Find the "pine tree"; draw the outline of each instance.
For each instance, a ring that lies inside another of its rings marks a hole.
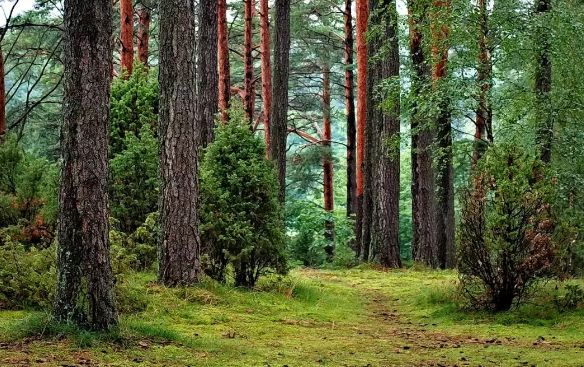
[[[192,284],[198,281],[201,275],[199,221],[198,207],[199,195],[198,169],[199,147],[202,143],[203,126],[198,126],[200,120],[196,119],[195,106],[196,97],[195,88],[195,17],[193,0],[169,0],[160,3],[160,52],[159,83],[160,94],[159,133],[160,145],[159,149],[160,163],[160,235],[159,280],[166,285],[172,286]]]
[[[218,56],[217,52],[218,44],[218,4],[217,0],[201,0],[200,5],[201,9],[200,14],[199,28],[198,63],[199,72],[197,74],[197,89],[198,93],[196,118],[201,120],[197,124],[204,130],[202,139],[205,146],[214,141],[214,132],[215,120],[218,109],[218,82]]]
[[[278,173],[279,191],[279,199],[282,204],[285,200],[286,178],[286,148],[288,115],[288,95],[290,55],[290,0],[275,0],[275,37],[273,87],[273,106],[270,131],[270,138],[269,157],[274,161],[276,169]]]
[[[535,87],[536,101],[536,110],[537,130],[536,145],[540,152],[541,160],[545,163],[550,163],[553,137],[553,120],[551,111],[552,103],[550,94],[552,86],[552,71],[550,49],[550,39],[549,32],[545,24],[547,15],[551,10],[551,0],[539,0],[535,1],[536,31],[535,41],[534,39],[536,58]]]
[[[133,18],[134,12],[132,0],[120,0],[121,22],[120,31],[121,29],[121,64],[120,71],[126,71],[128,77],[132,73],[134,53],[133,42]]]
[[[437,266],[436,231],[435,173],[433,168],[432,145],[434,141],[435,133],[432,128],[430,118],[422,103],[431,83],[432,68],[428,62],[423,46],[423,32],[422,25],[427,23],[430,4],[428,0],[408,0],[408,10],[410,17],[410,51],[413,71],[411,93],[413,104],[410,116],[412,141],[411,145],[412,163],[412,258],[416,261],[432,266]]]
[[[62,163],[59,193],[58,247],[58,280],[53,311],[54,318],[62,322],[73,322],[98,330],[105,330],[117,324],[117,318],[114,299],[114,282],[109,254],[108,187],[107,183],[109,174],[108,153],[112,47],[111,43],[112,31],[113,9],[111,0],[67,0],[64,6],[64,83],[62,139],[61,144]]]
[[[253,11],[252,0],[244,0],[244,42],[243,46],[244,64],[243,100],[246,117],[251,121],[253,120],[255,107],[254,104],[255,98],[254,93],[254,59],[252,54],[253,46]]]
[[[324,206],[324,210],[331,213],[334,211],[334,197],[333,168],[331,144],[332,135],[331,132],[331,86],[330,75],[331,71],[329,66],[326,62],[323,66],[323,91],[322,95],[323,117],[323,128],[322,145],[325,149],[323,160]],[[334,221],[326,221],[325,226],[325,233],[328,243],[325,249],[327,253],[328,258],[331,259],[334,251]]]
[[[259,14],[260,20],[260,44],[261,62],[262,84],[263,116],[264,133],[266,148],[269,153],[270,137],[270,120],[272,112],[272,75],[270,55],[270,32],[269,13],[268,0],[260,0],[260,10]]]
[[[140,62],[146,66],[148,66],[149,60],[149,51],[150,33],[151,11],[147,4],[142,1],[138,12],[139,20],[137,46],[138,55]]]
[[[492,67],[489,34],[489,17],[487,4],[487,0],[478,0],[478,45],[479,51],[478,56],[477,79],[477,85],[479,93],[478,103],[476,111],[475,132],[475,144],[473,156],[473,167],[477,165],[478,160],[483,156],[488,146],[493,143],[492,118],[491,96],[492,80]]]
[[[447,75],[450,25],[449,20],[451,9],[450,0],[434,0],[432,15],[432,35],[433,85],[434,92],[438,101],[437,105],[436,128],[437,133],[436,176],[436,244],[438,260],[438,266],[443,269],[454,267],[455,252],[454,247],[454,219],[454,188],[453,165],[452,138],[450,103]]]
[[[367,31],[367,24],[369,16],[369,0],[356,0],[356,8],[357,6],[356,19],[357,67],[357,129],[356,133],[357,145],[357,153],[356,162],[357,172],[356,176],[357,206],[356,231],[356,255],[359,257],[363,256],[362,251],[365,242],[368,244],[368,240],[362,238],[363,232],[364,215],[366,215],[366,211],[364,211],[364,195],[365,166],[365,144],[366,114],[367,108],[366,104],[367,96],[367,49],[365,36]]]
[[[227,112],[229,107],[230,95],[230,70],[229,49],[228,38],[227,15],[227,4],[226,0],[218,0],[218,52],[219,80],[219,108],[222,114],[222,120],[226,122],[228,117]]]
[[[400,130],[400,104],[398,19],[395,0],[371,0],[370,37],[368,45],[368,54],[372,59],[368,73],[369,93],[375,94],[369,98],[371,102],[367,111],[366,156],[366,163],[370,170],[370,179],[365,182],[365,190],[371,198],[371,208],[372,216],[369,228],[371,241],[370,246],[364,245],[372,250],[374,258],[379,258],[382,266],[390,268],[397,268],[401,266],[399,235],[400,158],[399,134]]]
[[[6,132],[6,111],[5,107],[6,103],[6,93],[5,80],[4,61],[4,57],[2,51],[2,47],[0,43],[0,143],[2,140]]]
[[[357,168],[356,163],[356,122],[355,107],[354,84],[354,74],[353,70],[354,54],[353,20],[352,13],[352,0],[345,0],[344,17],[344,25],[345,37],[344,41],[345,75],[345,103],[347,118],[347,214],[347,218],[356,214],[357,199],[356,184],[356,172]]]

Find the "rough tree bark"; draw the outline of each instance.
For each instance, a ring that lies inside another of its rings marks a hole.
[[[121,18],[121,24],[120,28],[121,34],[121,72],[126,71],[128,77],[132,74],[134,53],[133,42],[133,15],[134,13],[132,0],[120,0]]]
[[[279,186],[279,199],[282,204],[285,200],[286,174],[286,151],[287,129],[288,99],[289,60],[290,44],[290,0],[275,0],[275,36],[273,90],[273,104],[270,133],[270,141],[269,156],[274,162],[278,174]]]
[[[138,55],[140,62],[146,66],[148,66],[149,52],[150,29],[151,15],[151,10],[143,1],[138,13],[139,17],[138,33],[137,46]]]
[[[264,134],[266,147],[266,151],[269,152],[270,139],[270,122],[272,107],[272,74],[270,57],[270,35],[269,12],[268,0],[260,0],[260,10],[259,14],[260,20],[260,42],[261,62],[262,84],[263,116]]]
[[[227,4],[226,0],[218,0],[218,54],[219,76],[219,108],[222,114],[222,121],[226,122],[228,118],[228,112],[230,97],[230,69],[229,52],[228,37],[227,14]]]
[[[433,88],[439,100],[436,122],[438,153],[437,151],[436,186],[436,236],[438,256],[438,266],[443,269],[455,267],[454,235],[455,231],[454,224],[454,187],[452,141],[450,102],[448,95],[448,90],[444,88],[447,82],[447,70],[449,43],[449,20],[451,9],[450,0],[435,0],[433,5],[434,9],[432,13],[432,30]]]
[[[392,79],[398,83],[391,86],[392,90],[380,89],[375,95],[384,96],[380,99],[371,97],[367,117],[366,164],[371,167],[370,181],[365,181],[365,191],[372,193],[371,247],[374,257],[379,258],[382,266],[390,268],[397,268],[401,266],[399,235],[400,160],[400,147],[394,145],[399,142],[400,122],[399,52],[398,35],[398,18],[395,0],[371,0],[370,5],[371,17],[369,26],[381,28],[378,32],[374,32],[377,36],[370,39],[368,45],[368,55],[380,58],[369,66],[367,83],[371,92],[380,87],[378,83]],[[379,54],[386,44],[384,54]]]
[[[331,130],[331,95],[330,66],[326,63],[323,67],[323,97],[322,101],[323,111],[323,141],[322,146],[326,148],[323,158],[324,202],[324,210],[332,214],[334,210],[333,174],[333,168],[331,144],[332,135]],[[334,249],[334,222],[328,219],[325,223],[325,236],[327,239],[327,244],[325,248],[328,260],[332,260]]]
[[[97,330],[105,330],[117,324],[114,294],[114,281],[110,259],[108,208],[108,181],[109,167],[108,160],[110,93],[112,56],[113,8],[111,0],[65,0],[64,5],[64,70],[63,123],[61,133],[61,148],[62,162],[59,192],[58,249],[58,279],[53,311],[54,318],[61,322],[72,322]]]
[[[552,103],[550,94],[552,86],[552,68],[550,56],[550,38],[549,31],[545,22],[546,15],[551,9],[551,0],[536,0],[536,45],[535,49],[536,59],[535,86],[536,102],[536,110],[537,129],[536,144],[539,150],[541,160],[545,163],[551,163],[553,132]]]
[[[0,45],[0,141],[3,139],[6,132],[6,112],[5,108],[6,100],[5,75],[4,66],[4,59],[1,44]]]
[[[357,257],[362,257],[363,239],[363,231],[364,213],[363,209],[364,197],[363,198],[364,191],[365,169],[364,165],[365,151],[365,136],[366,114],[367,108],[366,104],[367,94],[367,48],[365,36],[367,31],[367,25],[369,14],[369,0],[356,0],[356,32],[357,54],[357,130],[356,134],[357,140],[357,150],[356,165],[357,169],[356,178],[357,203],[356,224],[356,253]]]
[[[252,52],[253,48],[252,44],[253,40],[253,13],[252,0],[244,0],[244,19],[245,17],[243,55],[244,53],[244,86],[243,90],[244,94],[244,106],[246,118],[253,121],[254,107],[254,82],[253,57]]]
[[[352,0],[345,0],[344,19],[345,42],[344,47],[345,69],[345,84],[344,88],[345,96],[345,102],[347,117],[347,218],[356,214],[357,201],[356,182],[356,122],[354,92],[354,84],[353,59],[354,48],[352,6]]]
[[[172,286],[192,284],[200,279],[201,273],[198,205],[199,193],[198,170],[199,146],[202,142],[201,132],[203,128],[195,117],[195,39],[194,0],[168,0],[160,3],[160,63],[159,72],[160,98],[159,131],[160,181],[160,234],[159,279],[164,285]]]
[[[411,120],[412,190],[412,256],[413,260],[432,266],[437,266],[435,203],[435,176],[432,164],[432,156],[431,147],[434,140],[434,132],[431,128],[429,118],[420,107],[422,95],[427,92],[428,87],[431,83],[431,68],[427,61],[423,46],[423,33],[420,27],[426,22],[428,9],[428,0],[408,0],[408,10],[410,18],[410,50],[414,74],[412,80],[411,94],[414,100],[412,110]]]
[[[219,80],[218,73],[218,0],[200,0],[199,41],[198,48],[199,52],[198,63],[199,71],[197,74],[197,90],[198,94],[196,118],[200,120],[196,123],[204,131],[201,131],[203,145],[206,146],[214,140],[214,134],[215,120],[218,109],[219,92],[218,87]]]
[[[479,30],[478,45],[479,51],[478,56],[477,79],[477,85],[479,93],[478,103],[476,113],[475,143],[472,164],[474,168],[479,160],[487,150],[488,145],[492,144],[493,140],[492,123],[492,109],[490,103],[490,99],[492,84],[492,73],[491,52],[489,42],[489,34],[488,11],[487,0],[478,0],[478,24]]]

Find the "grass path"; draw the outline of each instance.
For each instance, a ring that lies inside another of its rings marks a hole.
[[[144,309],[138,313],[128,313],[123,316],[119,333],[102,335],[65,329],[46,323],[42,313],[0,311],[0,366],[271,366],[275,367],[334,366],[549,366],[584,366],[584,315],[580,311],[560,315],[547,305],[529,305],[515,312],[495,316],[475,313],[462,313],[451,302],[456,276],[451,272],[434,272],[412,269],[387,272],[364,269],[346,271],[296,270],[282,282],[265,282],[259,291],[246,291],[209,282],[197,287],[180,290],[171,290],[155,285],[153,274],[135,274],[126,283],[131,295],[127,306],[144,303]]]

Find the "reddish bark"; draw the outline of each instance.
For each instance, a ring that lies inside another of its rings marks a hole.
[[[254,77],[252,48],[253,32],[253,13],[252,0],[244,0],[244,15],[245,19],[244,40],[244,102],[244,106],[246,118],[250,120],[253,119],[254,105],[254,89],[253,87]]]
[[[344,52],[345,62],[345,101],[347,117],[347,217],[356,214],[356,194],[356,143],[356,120],[355,111],[354,88],[353,58],[354,48],[353,30],[352,19],[352,0],[345,0],[344,20],[345,40],[345,48]]]
[[[149,8],[144,5],[142,5],[138,13],[139,17],[138,36],[138,44],[137,49],[140,62],[146,66],[148,66],[149,48],[150,31],[151,11]]]
[[[132,0],[120,0],[121,12],[121,71],[126,70],[128,76],[132,74],[134,52],[133,47],[133,7]]]
[[[330,67],[325,66],[323,73],[323,146],[329,148],[331,147],[331,140],[332,136],[331,129],[331,95],[330,72]],[[324,206],[325,210],[330,211],[334,209],[333,188],[333,166],[330,154],[332,152],[327,152],[324,158],[323,164],[324,176]]]
[[[262,87],[263,111],[264,137],[265,136],[266,151],[269,151],[269,137],[270,121],[272,106],[272,78],[270,56],[270,37],[269,14],[268,0],[260,0],[260,10],[259,14],[260,20],[260,37],[261,41],[260,45],[261,59]]]
[[[357,203],[357,221],[356,225],[357,247],[357,256],[360,256],[361,241],[361,234],[363,215],[364,170],[364,160],[365,152],[364,148],[365,142],[366,111],[367,89],[367,48],[365,36],[367,29],[367,25],[369,13],[369,0],[357,0],[356,5],[357,9],[356,14],[357,72],[358,70],[357,91],[357,151],[356,164],[357,168],[356,181]]]
[[[323,159],[324,202],[324,207],[325,211],[334,212],[333,178],[333,169],[331,145],[331,93],[330,70],[330,66],[326,65],[323,68],[323,140],[322,144],[326,149]],[[328,219],[325,223],[325,235],[328,241],[325,250],[329,259],[332,259],[334,248],[334,222]]]
[[[5,133],[6,126],[5,103],[6,92],[5,91],[4,65],[4,59],[1,46],[0,44],[0,141]]]
[[[454,188],[452,138],[450,104],[447,92],[439,92],[438,111],[436,123],[438,153],[437,157],[436,180],[436,244],[438,259],[438,266],[443,269],[448,268],[454,268],[455,262],[454,235],[455,237]],[[451,10],[450,0],[435,0],[432,24],[432,57],[434,65],[432,79],[434,88],[440,91],[447,75],[447,69],[449,45],[449,18]]]
[[[219,107],[222,113],[222,119],[224,122],[228,120],[227,109],[229,108],[230,92],[230,72],[229,53],[228,38],[227,15],[226,17],[227,9],[227,4],[226,0],[218,0],[218,54],[219,76]]]

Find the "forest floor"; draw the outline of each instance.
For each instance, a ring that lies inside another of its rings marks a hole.
[[[0,311],[0,366],[251,366],[272,367],[339,366],[584,366],[584,310],[560,313],[553,306],[554,285],[532,302],[516,311],[496,315],[462,312],[452,302],[457,278],[455,272],[408,269],[385,272],[364,267],[347,271],[295,270],[281,282],[264,281],[259,290],[249,291],[208,282],[200,286],[181,290],[171,290],[156,285],[154,274],[133,274],[126,285],[148,300],[143,312],[123,315],[118,333],[98,334],[60,329],[46,322],[46,316],[39,312],[15,311]]]

